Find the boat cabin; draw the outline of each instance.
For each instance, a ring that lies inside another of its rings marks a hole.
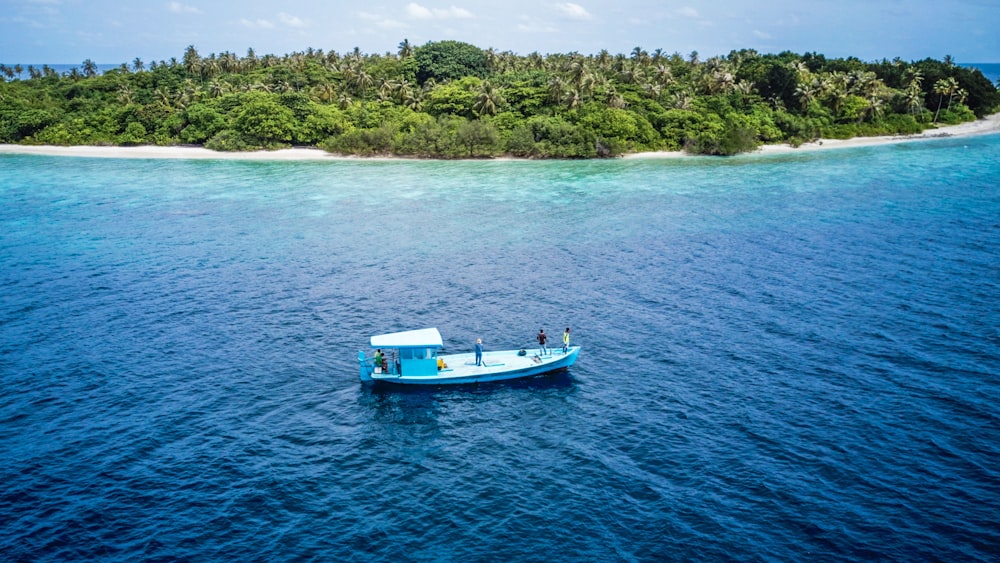
[[[370,343],[372,349],[382,349],[384,360],[381,366],[365,362],[364,352],[359,353],[363,371],[370,370],[368,374],[362,373],[362,378],[373,373],[385,373],[394,375],[419,376],[438,376],[438,352],[444,345],[437,327],[371,336]]]

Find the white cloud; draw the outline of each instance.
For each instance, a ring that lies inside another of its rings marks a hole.
[[[471,19],[475,17],[472,13],[467,10],[458,7],[452,6],[448,11],[450,17],[454,19]]]
[[[678,8],[675,12],[679,15],[686,17],[695,18],[699,17],[697,10],[691,7],[687,6],[687,7]]]
[[[766,40],[772,39],[771,35],[765,32],[758,30],[754,30],[753,33],[755,37]]]
[[[473,14],[467,10],[453,5],[448,9],[429,8],[413,2],[406,5],[406,12],[408,16],[414,19],[470,19],[475,18]]]
[[[370,21],[377,27],[384,29],[403,29],[408,27],[406,23],[393,19],[382,16],[384,15],[367,12],[357,12],[357,15],[360,19]]]
[[[167,6],[170,12],[181,14],[198,14],[202,13],[201,10],[196,7],[180,3],[181,2],[169,2]]]
[[[244,18],[239,21],[245,27],[252,29],[272,29],[275,27],[274,23],[268,20],[263,19],[249,20]]]
[[[286,13],[281,11],[278,16],[279,20],[284,24],[289,27],[304,27],[306,24],[306,22],[300,18]]]
[[[591,14],[583,7],[578,4],[570,2],[565,2],[563,3],[559,3],[555,5],[556,9],[560,11],[565,16],[572,19],[586,20],[592,18]]]
[[[558,29],[546,24],[534,20],[525,15],[520,16],[521,21],[517,26],[517,31],[528,33],[557,33]]]
[[[418,19],[432,19],[433,15],[430,9],[415,3],[411,3],[406,6],[406,12],[411,18]]]
[[[381,19],[375,22],[375,26],[385,29],[401,29],[409,27],[404,23],[397,20],[389,19]]]

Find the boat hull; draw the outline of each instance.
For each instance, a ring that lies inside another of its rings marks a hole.
[[[473,353],[467,353],[438,356],[448,366],[438,371],[437,375],[423,376],[411,376],[381,373],[370,373],[370,380],[405,385],[431,385],[464,384],[507,380],[531,377],[568,368],[576,361],[580,350],[580,346],[572,346],[564,354],[561,348],[552,349],[547,355],[540,355],[537,350],[528,350],[524,356],[518,355],[519,350],[509,350],[484,352],[482,365],[476,367]]]

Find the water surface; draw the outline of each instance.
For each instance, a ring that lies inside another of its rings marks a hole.
[[[126,160],[0,155],[0,481],[0,547],[10,560],[263,559],[376,560],[992,560],[1000,547],[1000,419],[1000,309],[1000,135],[865,148],[738,158],[567,162],[277,162]],[[438,326],[450,352],[467,351],[480,336],[488,349],[528,346],[540,327],[557,336],[568,325],[584,351],[571,371],[526,381],[455,388],[401,389],[361,385],[355,358],[372,333]]]

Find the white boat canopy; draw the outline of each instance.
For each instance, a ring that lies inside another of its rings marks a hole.
[[[372,336],[370,340],[372,348],[413,348],[434,347],[439,348],[443,347],[443,340],[437,328],[422,329]]]

